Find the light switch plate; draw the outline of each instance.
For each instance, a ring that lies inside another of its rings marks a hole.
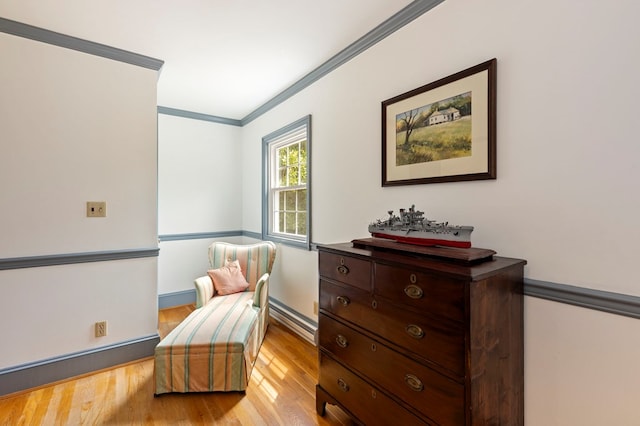
[[[86,212],[87,217],[106,217],[106,202],[102,201],[89,201],[86,203],[87,209],[86,207],[87,213]]]

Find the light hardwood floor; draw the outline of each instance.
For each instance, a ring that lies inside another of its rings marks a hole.
[[[219,393],[167,394],[157,397],[153,396],[153,359],[150,358],[20,393],[0,397],[0,425],[186,425],[209,424],[232,425],[350,425],[350,419],[335,406],[327,405],[327,412],[324,417],[317,416],[315,409],[315,387],[318,371],[317,351],[315,347],[292,333],[284,326],[272,320],[253,371],[250,384],[245,393]],[[195,308],[191,305],[161,310],[159,314],[159,335],[164,336]]]

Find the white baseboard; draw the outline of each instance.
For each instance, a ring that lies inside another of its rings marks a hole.
[[[269,311],[271,318],[279,322],[288,328],[293,332],[302,338],[315,346],[315,336],[317,329],[317,323],[303,316],[286,306],[271,298],[270,301],[270,309]]]

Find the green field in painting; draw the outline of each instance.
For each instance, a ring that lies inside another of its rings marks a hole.
[[[405,131],[397,133],[396,142],[396,162],[397,166],[471,156],[471,116],[465,116],[456,121],[435,125],[417,128],[411,133],[409,141],[405,144]]]

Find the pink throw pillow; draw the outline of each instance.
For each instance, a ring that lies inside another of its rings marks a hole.
[[[225,295],[244,291],[248,288],[249,284],[245,279],[242,273],[238,260],[231,261],[225,261],[225,266],[217,269],[209,270],[208,273],[213,282],[214,287],[217,293],[221,295]]]

